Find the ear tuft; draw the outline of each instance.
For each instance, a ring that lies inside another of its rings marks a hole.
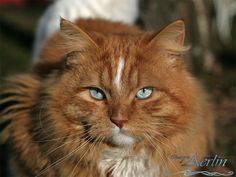
[[[68,53],[65,57],[65,68],[70,68],[78,64],[79,62],[80,57],[81,53],[80,51],[75,51]]]

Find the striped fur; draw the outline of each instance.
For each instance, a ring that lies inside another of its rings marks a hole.
[[[41,60],[36,64],[32,73],[15,76],[9,79],[6,88],[0,92],[0,119],[4,127],[3,132],[11,148],[12,160],[12,166],[18,176],[72,177],[163,177],[164,170],[173,171],[182,171],[184,167],[177,163],[171,162],[169,158],[172,154],[183,155],[190,155],[197,154],[201,158],[206,154],[213,138],[213,134],[211,108],[205,94],[197,80],[188,72],[182,59],[186,49],[184,45],[184,23],[180,21],[175,21],[158,33],[143,32],[135,27],[99,20],[80,20],[75,24],[62,19],[61,24],[61,33],[54,36],[49,40],[41,54]],[[136,94],[141,88],[151,87],[154,93],[148,98],[144,100],[136,98]],[[93,98],[90,91],[95,88],[103,93],[103,100],[98,100]],[[123,120],[123,127],[119,127],[112,120]]]

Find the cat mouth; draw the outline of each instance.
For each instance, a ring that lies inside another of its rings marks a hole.
[[[137,139],[134,137],[130,135],[123,129],[121,129],[117,127],[116,127],[112,129],[112,134],[110,138],[108,139],[108,143],[114,146],[121,147],[126,147],[131,146],[137,142]]]
[[[111,131],[111,136],[110,136],[107,138],[105,138],[104,143],[105,143],[111,146],[116,147],[127,147],[131,146],[137,142],[137,138],[136,138],[129,134],[126,130],[118,128],[119,127],[114,127]],[[90,125],[86,122],[82,122],[82,123],[84,127],[84,134],[83,138],[91,143],[93,143],[97,142],[97,138],[93,136],[89,133],[91,129],[91,125]]]

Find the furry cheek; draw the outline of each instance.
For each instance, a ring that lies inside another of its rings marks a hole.
[[[105,102],[103,101],[96,100],[91,97],[89,91],[87,90],[82,90],[70,98],[67,103],[63,106],[62,111],[65,117],[76,124],[77,125],[84,121],[89,122],[102,122],[108,116],[107,113],[107,107]]]
[[[165,134],[170,131],[173,133],[176,131],[179,126],[177,126],[184,122],[180,120],[177,118],[182,119],[182,116],[184,116],[182,108],[180,104],[174,100],[166,93],[162,91],[157,91],[153,93],[152,97],[149,98],[151,99],[143,100],[135,100],[136,110],[140,110],[138,113],[136,112],[138,116],[134,117],[133,123],[137,122],[137,126],[138,125],[141,132],[145,131],[151,131],[151,134],[156,134],[153,136],[158,136],[158,134]],[[172,129],[175,127],[177,129]],[[142,127],[139,126],[142,125]]]

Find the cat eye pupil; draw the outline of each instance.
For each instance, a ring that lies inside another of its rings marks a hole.
[[[101,100],[105,99],[105,95],[103,91],[98,88],[89,88],[89,90],[91,97],[97,100]]]
[[[139,99],[146,99],[150,97],[153,91],[153,89],[151,88],[143,88],[141,89],[137,92],[136,97]]]

